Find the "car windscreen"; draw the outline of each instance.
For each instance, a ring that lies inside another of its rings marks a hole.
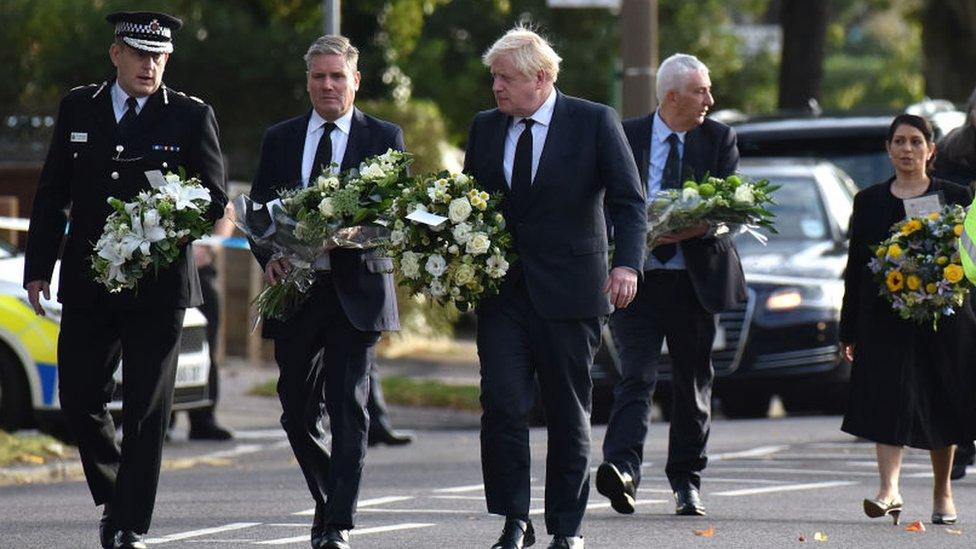
[[[805,157],[826,159],[838,166],[852,178],[857,186],[862,189],[881,181],[887,180],[894,172],[884,146],[884,135],[856,136],[845,136],[791,137],[786,138],[773,134],[748,134],[740,135],[738,145],[742,157],[762,156],[767,157]]]
[[[816,181],[811,177],[770,177],[759,172],[754,173],[747,170],[742,170],[746,176],[753,179],[768,178],[771,183],[782,186],[772,195],[776,203],[769,208],[776,216],[774,220],[777,233],[762,232],[768,235],[770,242],[779,241],[820,241],[831,238],[830,228]],[[743,233],[736,236],[737,246],[761,245],[750,235]]]
[[[6,241],[0,238],[0,259],[3,259],[11,257],[17,253],[16,249],[13,245]]]

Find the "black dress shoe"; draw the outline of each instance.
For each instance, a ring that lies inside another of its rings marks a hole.
[[[202,440],[225,441],[230,440],[234,438],[233,433],[229,430],[220,426],[215,423],[203,426],[192,426],[187,437],[191,440]]]
[[[148,547],[142,540],[140,536],[133,531],[129,530],[121,530],[116,533],[114,541],[113,549],[148,549]]]
[[[554,536],[553,540],[548,547],[548,549],[584,549],[584,542],[582,537],[574,536],[560,536]]]
[[[491,549],[522,549],[530,546],[535,543],[535,533],[531,520],[524,520],[513,518],[507,518],[501,535]]]
[[[407,434],[398,432],[394,430],[384,429],[382,430],[370,431],[368,437],[368,446],[375,446],[382,443],[390,446],[400,446],[409,444],[413,442],[414,436]]]
[[[695,488],[687,488],[674,491],[674,496],[676,504],[676,510],[674,514],[684,516],[706,516],[705,509],[701,501],[699,491]]]
[[[116,530],[115,529],[111,522],[111,504],[104,504],[103,512],[99,524],[99,528],[100,544],[103,549],[112,549],[113,547]]]
[[[311,547],[314,549],[321,547],[324,540],[324,536],[326,528],[323,515],[324,511],[324,506],[316,502],[315,513],[311,529]]]
[[[635,510],[635,499],[636,489],[630,473],[622,473],[613,463],[605,462],[598,467],[596,478],[596,486],[599,493],[610,499],[612,508],[620,514],[632,514]]]
[[[350,549],[349,538],[349,530],[329,526],[325,528],[321,543],[319,547],[323,549]]]

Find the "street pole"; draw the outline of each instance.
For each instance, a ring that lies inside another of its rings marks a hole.
[[[324,34],[329,35],[340,35],[341,21],[340,6],[341,0],[323,0],[322,6],[323,12]]]
[[[658,60],[658,0],[622,0],[619,17],[621,37],[621,55],[623,68],[622,87],[622,116],[626,118],[644,115],[651,112],[656,107],[655,78]]]

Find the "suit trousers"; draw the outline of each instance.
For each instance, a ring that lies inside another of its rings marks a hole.
[[[96,505],[112,503],[111,519],[116,528],[145,533],[149,528],[154,506],[160,469],[162,447],[172,405],[178,355],[185,309],[145,309],[139,310],[95,309],[64,306],[58,345],[60,403],[69,427],[76,438],[87,482]],[[115,389],[113,377],[121,353],[123,374],[122,395],[123,402],[121,447],[116,443],[114,422],[106,407]]]
[[[701,306],[686,270],[654,270],[645,272],[634,300],[627,308],[616,311],[610,318],[610,327],[622,364],[622,378],[614,389],[614,402],[603,445],[604,458],[632,476],[636,485],[640,482],[644,443],[650,426],[651,403],[658,375],[658,366],[663,342],[666,338],[672,366],[672,405],[666,473],[673,489],[700,488],[700,473],[707,464],[706,447],[710,429],[711,391],[714,372],[711,362],[711,349],[716,330],[715,317]]]
[[[208,407],[194,410],[188,412],[191,432],[196,429],[205,429],[212,426],[215,422],[215,408],[219,399],[219,386],[220,380],[217,356],[218,338],[220,325],[221,297],[216,284],[217,272],[211,265],[197,269],[203,302],[198,308],[207,320],[206,335],[209,349],[210,367],[208,382],[209,395],[212,405]]]
[[[488,512],[508,517],[527,518],[530,504],[530,457],[528,416],[534,405],[537,380],[547,423],[548,442],[545,489],[545,523],[551,535],[578,536],[589,492],[590,415],[592,395],[591,364],[599,345],[602,322],[600,318],[558,321],[542,318],[533,305],[523,280],[507,298],[478,311],[477,343],[481,367],[481,400],[483,411],[481,426],[482,463]]]
[[[368,356],[369,364],[368,374],[369,378],[369,391],[367,409],[370,419],[369,428],[369,432],[373,436],[380,436],[387,432],[391,432],[393,428],[389,418],[388,410],[382,388],[378,369],[375,358],[375,348],[371,348]]]
[[[369,422],[367,403],[369,388],[368,372],[370,349],[379,340],[380,332],[361,331],[352,326],[339,301],[330,276],[320,274],[312,288],[310,297],[287,322],[288,329],[275,339],[275,356],[280,372],[277,388],[283,411],[281,422],[316,504],[316,523],[345,529],[352,528],[366,451]],[[331,456],[322,426],[323,412],[328,413],[332,439]]]

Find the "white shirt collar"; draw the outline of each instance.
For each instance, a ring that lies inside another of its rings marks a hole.
[[[671,129],[659,114],[657,111],[655,111],[652,124],[652,140],[661,143],[667,143],[667,139],[671,133],[677,134],[679,140],[683,145],[687,131],[677,132]]]
[[[351,122],[355,108],[350,108],[348,111],[334,122],[337,128],[347,135],[349,135],[351,128]],[[312,110],[311,115],[306,133],[311,134],[319,130],[327,121],[323,118],[313,109]]]
[[[111,88],[112,99],[116,110],[124,113],[128,108],[125,103],[128,98],[130,97],[128,93],[124,91],[116,80]],[[143,108],[149,96],[144,96],[142,97],[136,97],[137,105],[137,112]]]
[[[544,126],[548,126],[550,123],[552,118],[557,95],[555,88],[553,88],[547,98],[539,108],[533,114],[528,117],[518,117],[513,119],[513,124],[517,125],[519,123],[525,118],[530,118],[537,124]]]

